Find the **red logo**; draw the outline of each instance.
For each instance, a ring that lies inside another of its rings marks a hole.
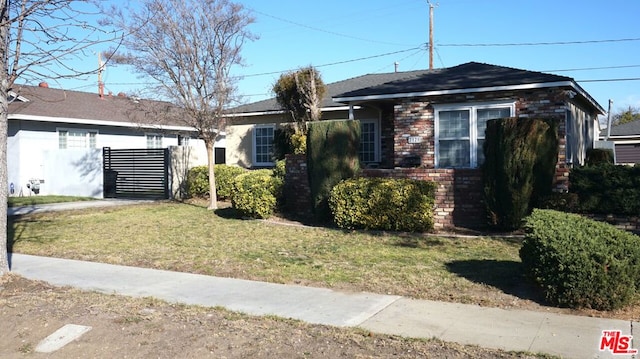
[[[599,350],[602,351],[608,350],[615,354],[637,354],[639,350],[631,348],[632,339],[632,335],[623,335],[621,331],[617,330],[604,330],[601,337]]]

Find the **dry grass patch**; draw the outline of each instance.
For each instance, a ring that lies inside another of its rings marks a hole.
[[[469,238],[447,239],[435,237],[345,231],[333,229],[283,226],[262,221],[235,219],[226,208],[214,214],[199,206],[175,203],[155,203],[114,208],[38,214],[14,219],[10,224],[10,247],[15,252],[170,270],[282,283],[290,283],[393,294],[411,297],[505,306],[517,305],[519,298],[516,292],[522,283],[518,253],[520,241],[489,238]],[[506,297],[497,296],[500,292],[510,295]]]

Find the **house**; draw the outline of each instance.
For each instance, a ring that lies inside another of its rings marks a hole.
[[[441,227],[456,225],[476,225],[484,221],[479,167],[483,160],[482,146],[486,121],[493,118],[512,117],[557,118],[560,124],[559,133],[560,141],[556,180],[557,188],[567,188],[569,168],[584,163],[586,152],[596,143],[597,116],[605,110],[571,78],[562,76],[474,62],[448,68],[400,73],[362,76],[328,85],[333,104],[324,103],[322,119],[360,119],[362,133],[360,155],[361,163],[368,168],[362,173],[369,176],[406,177],[439,181],[436,203],[436,226]],[[275,127],[286,120],[285,114],[274,109],[273,99],[241,107],[227,132],[227,153],[235,153],[232,163],[249,167],[269,164],[269,144]]]
[[[170,121],[166,115],[176,109],[167,103],[127,97],[122,94],[115,96],[50,88],[45,82],[37,86],[17,85],[9,92],[8,137],[8,172],[10,196],[24,196],[38,194],[68,195],[102,197],[104,188],[102,148],[127,149],[162,148],[189,145],[191,160],[198,164],[206,164],[206,154],[203,142],[197,138],[195,130],[175,120]],[[224,147],[224,138],[215,146]]]
[[[640,120],[636,120],[631,122],[612,126],[610,131],[604,130],[600,133],[600,138],[614,143],[614,147],[616,164],[624,164],[631,165],[640,163]]]

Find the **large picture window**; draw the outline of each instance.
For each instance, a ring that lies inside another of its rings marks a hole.
[[[266,166],[273,165],[273,143],[275,126],[271,125],[261,125],[254,127],[253,135],[253,164],[259,166]]]
[[[480,166],[484,161],[483,146],[487,121],[493,119],[511,117],[515,114],[515,103],[492,103],[492,104],[434,106],[436,120],[435,124],[436,134],[436,166],[440,168],[474,168]]]

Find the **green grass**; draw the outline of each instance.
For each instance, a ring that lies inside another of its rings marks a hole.
[[[463,238],[449,239],[416,235],[389,234],[277,225],[265,221],[237,219],[230,215],[231,209],[220,210],[217,214],[199,206],[165,202],[115,208],[38,214],[10,220],[9,240],[10,250],[20,253],[68,258],[282,283],[290,283],[403,295],[411,297],[466,302],[482,302],[487,291],[497,295],[520,285],[523,281],[518,253],[520,241],[491,238]]]
[[[38,196],[16,197],[8,197],[8,207],[14,207],[34,205],[56,203],[68,202],[81,201],[86,201],[95,200],[95,198],[87,197],[65,196],[58,196],[51,195],[47,196]]]

